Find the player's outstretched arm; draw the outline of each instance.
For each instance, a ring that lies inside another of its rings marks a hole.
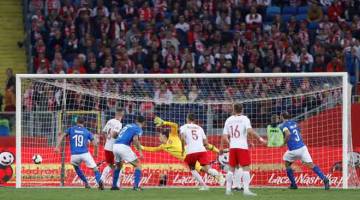
[[[54,150],[57,154],[58,153],[60,152],[60,146],[61,144],[64,139],[64,137],[67,135],[64,133],[59,133],[58,140],[56,146]]]
[[[229,138],[227,137],[230,137],[226,134],[223,134],[221,138],[219,153],[219,154],[223,154],[224,152],[224,145],[230,144],[229,143]]]
[[[160,151],[163,150],[163,145],[158,145],[160,146],[155,147],[141,146],[141,148],[143,151],[154,152]]]
[[[248,134],[254,137],[261,143],[265,145],[267,145],[267,140],[262,138],[262,137],[258,135],[256,131],[252,128],[248,128],[247,130]]]
[[[141,145],[140,140],[139,142],[139,137],[137,134],[135,137],[134,135],[133,142],[133,143],[135,147],[139,152],[139,157],[142,158],[143,156]]]
[[[207,147],[206,145],[207,150],[217,153],[219,153],[219,150],[215,145],[208,143]]]

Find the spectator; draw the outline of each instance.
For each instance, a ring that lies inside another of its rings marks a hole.
[[[14,85],[11,85],[10,87],[6,89],[4,97],[4,104],[5,106],[4,111],[7,112],[14,112],[16,110],[15,107],[15,89]]]
[[[335,57],[331,60],[332,61],[328,63],[327,68],[327,72],[342,72],[344,71],[344,67],[341,60],[339,58]]]
[[[14,76],[12,68],[7,68],[6,73],[7,77],[5,90],[6,89],[7,89],[11,87],[12,85],[15,89],[15,76]]]
[[[161,103],[170,104],[173,100],[173,93],[169,90],[171,89],[167,88],[166,84],[161,84],[161,85],[157,87],[159,88],[155,90],[154,101],[161,104]]]
[[[86,72],[86,70],[84,66],[80,64],[82,63],[81,62],[79,58],[75,58],[72,67],[69,68],[67,72],[69,74],[85,74]]]
[[[258,12],[257,14],[257,10],[255,6],[254,6],[252,7],[251,8],[250,13],[246,15],[245,19],[246,23],[249,27],[251,29],[256,29],[254,28],[262,24],[262,17]]]
[[[196,85],[195,84],[190,87],[190,91],[188,95],[188,98],[189,102],[194,102],[198,100],[199,92]]]
[[[330,21],[335,22],[341,21],[343,20],[342,17],[344,10],[343,6],[341,1],[337,0],[334,0],[328,10],[328,14]]]
[[[175,26],[176,29],[179,29],[185,33],[187,33],[189,31],[190,27],[190,26],[185,20],[184,16],[182,14],[179,18],[179,21]]]
[[[317,5],[317,3],[310,3],[309,9],[307,14],[308,16],[307,18],[309,22],[320,22],[322,20],[323,16],[323,12],[320,6]]]

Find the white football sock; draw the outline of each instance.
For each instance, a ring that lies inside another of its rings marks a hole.
[[[191,172],[194,178],[199,182],[201,186],[206,186],[206,185],[199,173],[195,170],[191,170]]]
[[[103,170],[101,177],[101,179],[104,183],[106,181],[104,180],[108,177],[109,173],[113,170],[112,169],[110,166],[106,166]]]
[[[249,191],[250,179],[250,175],[249,171],[243,171],[243,177],[244,191]]]
[[[233,172],[229,171],[228,172],[226,176],[226,191],[231,191],[233,179]]]
[[[208,174],[209,174],[214,177],[215,177],[219,175],[219,172],[215,169],[211,168],[208,170]]]
[[[233,184],[234,188],[242,188],[242,178],[243,172],[242,168],[237,168],[239,169],[235,169]]]

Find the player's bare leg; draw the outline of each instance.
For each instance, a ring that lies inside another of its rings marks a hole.
[[[119,190],[118,183],[117,185],[118,181],[120,182],[121,172],[122,167],[123,163],[121,162],[119,162],[115,164],[115,167],[113,175],[113,181],[112,185],[111,190]]]
[[[291,183],[289,187],[289,189],[298,189],[295,179],[293,172],[293,169],[291,168],[292,162],[288,161],[285,161],[286,172],[289,179]]]
[[[191,171],[192,176],[198,181],[201,187],[200,186],[199,190],[207,190],[209,189],[205,182],[203,180],[201,176],[198,172],[199,171],[195,170],[195,166],[189,166],[189,167]]]
[[[225,180],[222,174],[215,169],[212,168],[208,165],[204,165],[206,166],[202,166],[202,171],[203,171],[212,176],[219,182],[220,186],[223,186],[225,184]]]
[[[256,194],[250,191],[249,187],[251,179],[250,174],[250,170],[249,166],[241,166],[243,170],[242,175],[244,187],[244,190],[243,194],[247,196],[257,196]]]
[[[329,190],[330,188],[330,184],[329,180],[323,173],[320,168],[313,163],[312,162],[310,163],[302,163],[306,166],[314,171],[314,173],[315,173],[322,179],[324,184],[324,188],[325,190]]]
[[[140,183],[142,174],[141,169],[141,164],[139,160],[137,159],[134,161],[130,162],[134,167],[134,183],[133,190],[140,191],[143,189],[140,187]]]

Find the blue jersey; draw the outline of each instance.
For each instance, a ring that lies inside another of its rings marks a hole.
[[[89,132],[86,128],[79,126],[76,125],[67,129],[66,134],[68,135],[70,139],[70,143],[71,155],[86,153],[88,152],[88,142],[93,140],[94,138],[91,132]]]
[[[297,123],[291,120],[287,120],[289,121],[286,121],[281,125],[280,126],[281,131],[284,132],[286,131],[284,130],[288,130],[290,133],[289,140],[288,138],[287,145],[289,150],[295,150],[305,146],[305,145],[302,138],[300,129]]]
[[[124,127],[123,127],[115,141],[115,144],[122,144],[130,146],[133,140],[133,137],[137,135],[140,136],[141,136],[143,131],[142,130],[137,124],[133,123],[134,124],[129,124]]]

